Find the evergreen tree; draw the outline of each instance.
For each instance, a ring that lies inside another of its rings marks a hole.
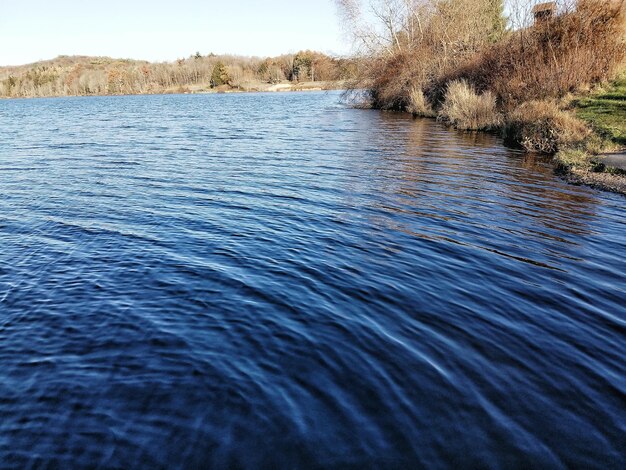
[[[211,77],[210,85],[213,88],[228,84],[230,80],[227,70],[222,62],[218,62],[214,67]]]
[[[302,51],[297,54],[294,58],[293,62],[292,75],[292,79],[298,81],[307,79],[310,75],[312,70],[313,60],[311,53],[307,51]]]
[[[504,13],[505,8],[504,4],[504,0],[487,0],[488,9],[488,13],[491,23],[488,37],[490,42],[494,43],[500,40],[506,31],[508,20]]]

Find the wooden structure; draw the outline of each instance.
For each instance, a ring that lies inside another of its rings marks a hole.
[[[536,23],[547,21],[555,17],[557,12],[557,6],[556,2],[548,2],[544,3],[538,4],[533,8],[532,12]]]

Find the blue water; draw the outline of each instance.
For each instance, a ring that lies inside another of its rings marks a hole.
[[[0,101],[0,468],[225,468],[373,467],[378,468],[624,468],[626,460],[626,197],[562,183],[547,162],[507,149],[493,136],[464,134],[400,114],[349,109],[336,93],[120,97]]]

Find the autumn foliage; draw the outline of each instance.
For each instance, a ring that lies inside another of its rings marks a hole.
[[[76,96],[158,93],[208,89],[212,87],[223,87],[246,90],[263,83],[271,84],[286,81],[335,81],[353,77],[354,66],[351,60],[330,57],[320,53],[309,51],[303,51],[295,54],[263,59],[257,58],[195,54],[187,58],[167,63],[152,63],[141,61],[93,57],[62,56],[52,60],[19,67],[0,67],[0,96],[13,97]]]

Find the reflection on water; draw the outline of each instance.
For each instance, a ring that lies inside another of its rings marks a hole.
[[[624,198],[562,183],[547,162],[504,148],[494,135],[463,133],[401,114],[349,109],[338,104],[337,93],[257,95],[165,96],[13,101],[0,102],[0,386],[0,467],[330,467],[624,467],[625,436],[626,276]]]

